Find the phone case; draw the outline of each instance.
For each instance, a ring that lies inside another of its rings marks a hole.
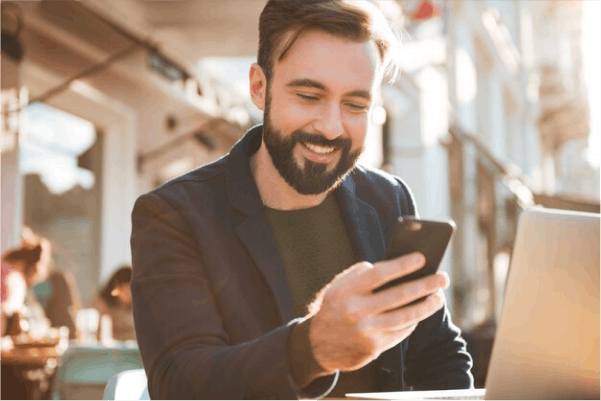
[[[426,259],[425,265],[420,269],[410,274],[391,281],[378,288],[376,291],[381,291],[396,285],[407,282],[433,274],[437,271],[452,236],[455,230],[455,223],[452,221],[431,221],[400,217],[389,243],[386,253],[385,259],[390,259],[418,251],[422,253]]]

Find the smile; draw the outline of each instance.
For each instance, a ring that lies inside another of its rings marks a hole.
[[[335,147],[325,147],[307,143],[303,143],[303,147],[304,145],[310,151],[320,155],[326,155],[330,154],[335,151]]]
[[[337,147],[327,146],[321,146],[312,144],[305,142],[300,142],[302,152],[307,159],[317,163],[329,163],[333,162],[339,153]]]

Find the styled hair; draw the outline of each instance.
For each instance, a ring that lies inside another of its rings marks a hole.
[[[37,264],[40,260],[42,252],[42,244],[31,244],[27,243],[19,248],[11,250],[3,257],[3,261],[9,265],[13,266],[20,269],[23,268],[22,273],[27,274],[33,269],[37,267]]]
[[[51,262],[52,245],[48,239],[36,234],[28,227],[24,226],[22,233],[22,241],[19,247],[8,250],[2,257],[2,262],[6,263],[22,273],[29,285],[41,278],[40,273],[40,268],[43,264],[49,267]]]
[[[385,18],[381,11],[371,2],[366,0],[269,0],[261,13],[259,23],[259,46],[257,63],[262,68],[268,82],[272,78],[275,61],[283,60],[293,45],[303,32],[311,30],[319,30],[350,41],[360,43],[373,40],[377,47],[381,64],[380,69],[380,76],[390,74],[392,80],[396,79],[399,69],[397,53],[400,43],[399,37]],[[288,33],[292,33],[284,44],[283,42]]]
[[[114,307],[118,306],[120,302],[119,298],[113,295],[112,296],[112,292],[118,285],[123,284],[128,284],[131,282],[132,272],[132,267],[128,265],[123,265],[118,268],[112,275],[106,284],[100,292],[100,295],[107,305]]]

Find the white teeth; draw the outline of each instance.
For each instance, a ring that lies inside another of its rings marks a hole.
[[[332,147],[327,147],[319,146],[307,143],[304,143],[305,148],[306,147],[313,152],[320,154],[327,154],[331,153],[336,149]]]

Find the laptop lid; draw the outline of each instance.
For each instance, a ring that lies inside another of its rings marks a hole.
[[[503,309],[494,344],[486,384],[486,399],[600,399],[600,216],[595,214],[572,212],[538,208],[531,208],[522,212],[519,220],[517,236],[507,281]]]

